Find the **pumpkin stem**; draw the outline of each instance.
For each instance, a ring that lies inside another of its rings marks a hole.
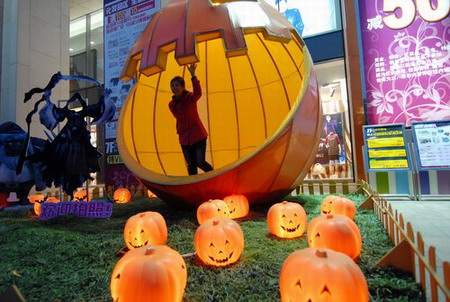
[[[213,222],[213,226],[217,226],[220,222],[219,220],[214,220]]]
[[[335,217],[332,215],[328,215],[326,216],[327,218],[325,219],[332,219]]]
[[[284,205],[288,203],[288,201],[283,201],[282,204]]]
[[[144,217],[145,215],[145,213],[141,213],[140,216],[140,217]]]
[[[154,247],[147,247],[145,253],[145,255],[153,255],[156,251]]]
[[[319,250],[319,248],[316,252],[316,256],[320,258],[327,258],[327,252],[324,250]]]

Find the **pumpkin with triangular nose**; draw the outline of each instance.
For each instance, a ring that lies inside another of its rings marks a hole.
[[[262,0],[244,1],[174,0],[162,10],[155,14],[129,53],[121,77],[124,81],[134,78],[136,82],[121,110],[117,138],[119,152],[126,166],[153,192],[160,198],[177,205],[197,206],[203,201],[211,199],[222,199],[230,194],[245,195],[250,204],[279,200],[292,191],[305,176],[314,159],[322,128],[322,117],[318,94],[317,79],[313,69],[311,57],[303,41],[288,20],[275,9]],[[177,75],[185,78],[187,90],[192,90],[186,65],[190,63],[197,63],[196,75],[202,86],[202,96],[197,103],[198,113],[209,135],[206,148],[206,160],[213,165],[214,171],[191,176],[187,175],[185,162],[176,131],[176,121],[168,107],[171,97],[170,80]]]

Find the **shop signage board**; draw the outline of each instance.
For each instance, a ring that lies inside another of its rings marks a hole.
[[[405,139],[405,128],[403,124],[392,124],[388,125],[363,126],[365,145],[365,154],[367,170],[371,172],[384,171],[394,171],[411,170],[409,147]]]
[[[359,5],[360,25],[363,50],[365,79],[366,101],[369,124],[405,123],[408,127],[412,121],[426,121],[450,118],[450,4],[448,0],[373,0],[369,1],[358,1]]]
[[[442,121],[418,122],[414,122],[411,124],[414,140],[414,145],[416,156],[418,170],[450,170],[450,120],[440,120]]]
[[[111,98],[117,107],[117,111],[112,121],[105,124],[105,155],[107,164],[105,174],[105,184],[116,186],[138,184],[131,172],[125,167],[117,149],[116,136],[117,124],[120,110],[135,81],[124,82],[119,79],[124,63],[132,46],[148,23],[152,15],[160,9],[160,0],[104,0],[104,50],[105,88],[112,89]]]

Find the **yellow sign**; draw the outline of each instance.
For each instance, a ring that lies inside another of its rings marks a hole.
[[[403,137],[392,137],[388,138],[383,138],[369,139],[367,140],[369,149],[370,148],[376,148],[395,147],[400,147],[405,145]]]
[[[389,169],[404,168],[408,168],[408,163],[407,159],[400,159],[398,160],[370,160],[369,163],[371,169]]]
[[[406,151],[405,149],[401,149],[383,150],[374,150],[370,149],[369,152],[369,158],[379,158],[398,157],[406,157]]]

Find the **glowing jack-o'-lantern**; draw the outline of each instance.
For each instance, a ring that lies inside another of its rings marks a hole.
[[[316,78],[310,55],[304,43],[290,22],[272,6],[261,0],[246,1],[226,0],[173,0],[155,14],[133,46],[123,68],[121,80],[137,80],[123,105],[118,124],[117,143],[120,154],[125,164],[141,181],[147,188],[153,191],[163,200],[178,205],[189,205],[197,207],[201,203],[212,198],[222,198],[234,192],[245,195],[250,204],[279,200],[293,190],[305,176],[314,160],[322,129],[322,117]],[[168,107],[168,102],[172,96],[169,85],[171,79],[178,75],[185,78],[188,91],[192,89],[188,71],[185,64],[197,62],[196,75],[203,87],[203,94],[197,103],[199,115],[209,135],[206,158],[215,167],[213,171],[196,175],[188,175],[184,159],[175,128],[176,121]]]
[[[131,193],[128,189],[124,188],[120,188],[114,191],[113,198],[115,202],[120,204],[127,203],[131,200]]]
[[[267,216],[267,220],[269,231],[274,235],[281,238],[293,238],[298,237],[302,235],[306,229],[307,223],[307,216],[305,211],[300,204],[291,202],[283,201],[283,202],[275,204],[269,209]]]
[[[156,212],[149,211],[147,212],[140,213],[129,218],[126,223],[124,229],[124,239],[127,246],[130,250],[136,248],[146,245],[163,245],[167,240],[167,228],[166,223],[162,215]]]
[[[78,201],[89,202],[91,201],[92,197],[91,193],[87,193],[87,191],[88,190],[85,189],[81,190],[74,192],[74,201]]]
[[[329,215],[340,214],[348,216],[350,219],[354,219],[356,212],[356,208],[354,204],[350,199],[344,197],[338,196],[330,195],[325,197],[322,203],[321,208],[321,213],[324,215]]]
[[[32,203],[39,202],[43,202],[45,198],[46,197],[42,194],[37,194],[33,195],[29,195],[28,198],[29,202]]]
[[[194,246],[198,256],[205,264],[218,267],[228,265],[234,263],[239,259],[244,247],[244,238],[243,233],[238,223],[229,218],[211,218],[200,225],[197,230],[194,237]]]
[[[359,267],[347,255],[327,249],[321,249],[307,248],[291,253],[285,260],[282,267],[279,281],[281,298],[281,302],[298,301],[325,302],[335,301],[356,302],[369,302],[369,296],[367,283],[363,274]]]
[[[126,253],[117,263],[112,273],[110,285],[113,302],[159,301],[164,302],[181,302],[182,300],[187,280],[187,271],[185,261],[178,252],[166,246],[147,246],[132,250]]]
[[[233,219],[244,217],[248,215],[249,211],[249,206],[248,199],[243,195],[231,195],[224,198],[224,201],[227,205],[229,209],[229,216],[232,220]]]
[[[34,211],[37,216],[40,216],[41,212],[41,204],[44,202],[58,203],[61,201],[58,198],[54,197],[49,197],[45,198],[45,196],[43,202],[42,202],[39,200],[35,201],[34,204]]]
[[[309,224],[307,234],[309,246],[315,248],[328,248],[345,254],[354,259],[359,256],[362,248],[362,240],[359,228],[357,226],[351,219],[344,215],[320,215],[313,219]]]
[[[229,217],[229,209],[227,205],[224,201],[217,199],[213,200],[210,200],[201,204],[198,208],[197,211],[197,219],[199,224],[201,224],[205,221],[211,218],[216,217]]]

